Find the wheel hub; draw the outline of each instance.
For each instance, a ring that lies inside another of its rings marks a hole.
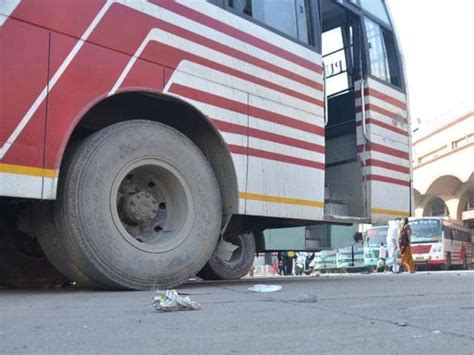
[[[159,207],[159,203],[151,194],[146,191],[141,191],[125,197],[124,206],[123,204],[124,217],[132,223],[141,224],[148,222],[152,220],[156,217]]]

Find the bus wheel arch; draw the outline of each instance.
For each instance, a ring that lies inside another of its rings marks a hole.
[[[238,184],[236,170],[230,152],[225,141],[217,129],[205,115],[192,105],[179,98],[155,92],[142,90],[122,92],[96,102],[79,118],[74,123],[63,150],[59,151],[56,161],[63,163],[64,156],[69,149],[74,146],[77,141],[84,139],[101,129],[126,120],[144,119],[162,123],[175,129],[189,138],[199,149],[207,159],[217,179],[222,199],[222,211],[223,215],[222,226],[226,226],[232,215],[238,213]]]

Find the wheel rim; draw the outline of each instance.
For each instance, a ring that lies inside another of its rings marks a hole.
[[[128,243],[141,250],[151,252],[165,252],[175,248],[185,241],[190,232],[193,221],[193,202],[191,192],[185,178],[175,167],[168,163],[155,158],[143,158],[134,161],[125,166],[117,175],[112,185],[110,200],[113,221],[121,235]]]

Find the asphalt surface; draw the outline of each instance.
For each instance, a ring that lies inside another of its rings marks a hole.
[[[474,354],[474,271],[451,271],[410,274],[372,274],[322,275],[318,277],[280,277],[263,279],[251,278],[234,282],[191,282],[178,290],[203,305],[203,310],[167,313],[156,312],[151,306],[152,292],[103,292],[79,290],[72,288],[45,290],[0,290],[0,353],[97,353],[101,354],[216,353],[274,353],[421,354]],[[258,283],[282,285],[282,290],[274,293],[250,293],[247,288]],[[312,302],[297,302],[305,299]]]

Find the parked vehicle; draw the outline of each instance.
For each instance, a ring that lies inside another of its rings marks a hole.
[[[319,252],[315,253],[314,265],[314,269],[323,272],[330,271],[334,271],[337,269],[336,256],[337,251],[335,250],[326,250]]]
[[[6,210],[15,212],[15,228],[38,240],[44,253],[57,270],[81,287],[116,289],[138,289],[169,288],[179,285],[197,273],[204,279],[236,279],[249,272],[256,251],[266,251],[262,230],[271,228],[353,222],[380,223],[396,216],[409,216],[411,207],[410,129],[402,58],[385,1],[291,0],[207,0],[146,0],[34,1],[4,0],[0,4],[0,219]]]
[[[428,217],[424,218],[411,218],[409,221],[412,231],[411,250],[416,265],[423,266],[432,266],[437,265],[444,269],[449,269],[455,265],[460,266],[466,269],[472,264],[473,258],[473,243],[471,234],[469,229],[465,227],[462,223],[445,217]]]
[[[314,264],[315,264],[313,261],[315,257],[315,253],[305,252],[298,252],[295,264],[295,274],[298,275],[307,274],[305,275],[310,275],[314,268]]]
[[[387,247],[387,234],[388,226],[376,226],[378,227],[373,227],[367,230],[364,234],[363,246],[364,250],[364,262],[367,267],[373,270],[377,267],[378,262],[379,258],[379,249],[382,242]]]
[[[340,269],[350,270],[363,269],[367,269],[364,260],[364,247],[360,244],[357,243],[352,246],[341,248],[337,250],[336,258],[337,268]]]

